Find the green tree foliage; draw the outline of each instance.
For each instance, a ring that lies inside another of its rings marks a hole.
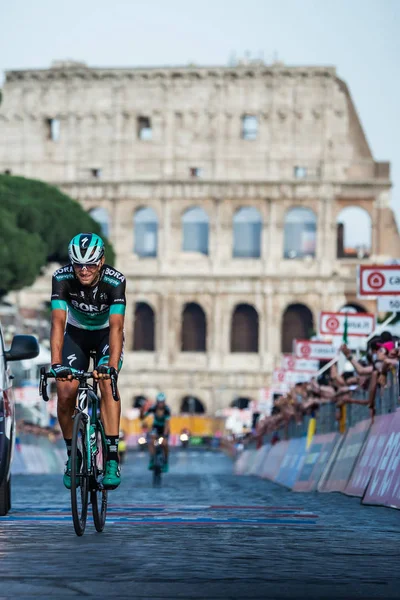
[[[75,201],[53,186],[40,181],[5,175],[0,175],[0,296],[9,291],[18,289],[31,284],[40,273],[42,267],[48,262],[68,263],[67,247],[71,238],[79,232],[95,232],[102,236],[100,225]],[[111,246],[106,239],[106,260],[112,265],[116,257]]]

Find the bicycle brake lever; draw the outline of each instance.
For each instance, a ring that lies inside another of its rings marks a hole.
[[[111,375],[110,379],[111,385],[112,394],[114,401],[118,402],[120,399],[117,387],[117,380],[118,376],[117,372],[113,367],[110,374]]]
[[[49,397],[47,393],[47,385],[46,368],[41,366],[40,373],[39,396],[40,395],[43,399],[46,403],[49,399]]]

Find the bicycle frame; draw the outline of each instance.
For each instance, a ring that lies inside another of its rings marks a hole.
[[[102,424],[98,417],[99,403],[99,398],[97,394],[97,385],[95,381],[93,386],[89,385],[86,378],[79,379],[79,385],[77,393],[77,404],[75,408],[76,413],[80,412],[85,415],[86,435],[87,444],[88,470],[90,473],[91,469],[91,461],[95,454],[92,449],[90,431],[91,427],[94,427],[95,431],[99,428],[104,443],[106,443],[104,429]],[[89,416],[89,400],[90,402],[91,413]]]

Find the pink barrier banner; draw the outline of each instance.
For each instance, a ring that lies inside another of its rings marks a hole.
[[[244,450],[239,456],[235,463],[234,468],[235,474],[239,475],[243,475],[247,474],[247,471],[249,467],[249,463],[252,464],[252,460],[255,455],[256,450]]]
[[[302,468],[292,489],[298,492],[309,492],[317,489],[318,482],[329,459],[340,434],[334,433],[315,435],[306,456]]]
[[[270,450],[267,455],[266,459],[263,466],[261,470],[261,477],[269,479],[275,481],[280,469],[281,464],[288,448],[289,442],[287,441],[281,441],[272,446]]]
[[[388,437],[390,425],[393,420],[393,413],[376,417],[374,423],[369,431],[367,440],[358,459],[351,477],[344,491],[345,494],[359,497],[363,496],[373,473],[378,464]]]
[[[376,504],[400,509],[400,412],[389,414],[392,418],[388,426],[388,436],[379,461],[376,468],[373,473],[366,492],[362,502],[365,504]]]
[[[270,444],[266,444],[256,451],[256,456],[254,461],[252,464],[248,474],[251,475],[260,476],[261,470],[267,455],[271,447]]]
[[[349,429],[339,451],[327,478],[322,485],[318,487],[319,491],[324,492],[343,492],[352,473],[353,468],[364,443],[371,424],[371,420],[365,420],[358,423],[353,427]]]

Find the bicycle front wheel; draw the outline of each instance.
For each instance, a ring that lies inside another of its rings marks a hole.
[[[71,503],[73,522],[75,531],[78,536],[82,536],[85,530],[87,517],[89,494],[88,450],[87,428],[86,423],[87,416],[79,411],[74,418],[73,434],[71,452]]]
[[[107,495],[107,490],[104,489],[102,483],[105,473],[107,450],[103,429],[101,424],[98,424],[96,435],[97,448],[96,453],[92,458],[93,462],[93,487],[90,493],[92,508],[93,519],[95,527],[98,532],[102,532],[104,528],[106,519],[107,505],[108,500]]]

